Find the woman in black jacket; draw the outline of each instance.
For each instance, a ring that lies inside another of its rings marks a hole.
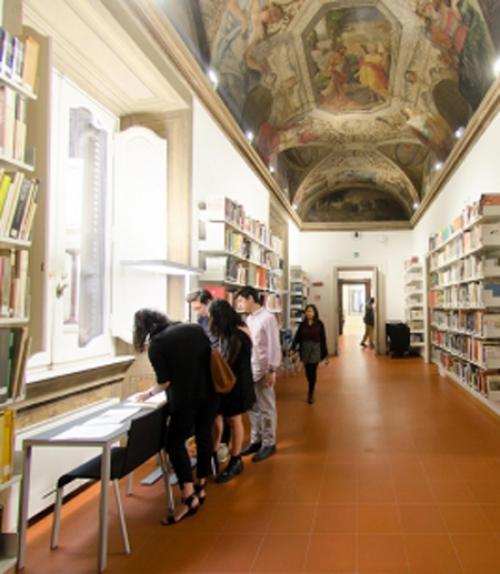
[[[211,335],[219,341],[219,347],[222,354],[230,366],[236,378],[235,386],[229,393],[220,397],[220,407],[219,412],[229,424],[231,431],[231,458],[225,469],[216,476],[216,482],[221,483],[229,481],[243,471],[243,463],[241,459],[241,452],[244,436],[244,431],[242,415],[250,409],[255,401],[255,393],[251,367],[252,343],[249,330],[245,325],[241,317],[227,301],[222,299],[213,301],[209,308],[209,328]],[[222,432],[222,425],[219,423],[216,427],[215,452],[220,444]]]
[[[303,362],[308,383],[308,397],[307,402],[312,405],[314,401],[314,392],[316,383],[318,363],[324,359],[327,364],[327,347],[325,329],[323,324],[319,317],[318,311],[315,305],[310,304],[305,307],[305,315],[304,319],[300,324],[293,340],[292,348],[299,348],[301,361]]]
[[[157,384],[148,391],[142,394],[141,399],[166,390],[170,406],[170,417],[166,438],[166,450],[178,479],[182,494],[182,508],[173,516],[168,516],[162,524],[174,524],[196,512],[205,498],[206,478],[209,474],[212,449],[212,425],[218,409],[219,399],[213,387],[210,375],[210,360],[211,346],[208,337],[198,324],[173,323],[163,314],[150,309],[142,309],[136,312],[134,319],[134,346],[139,351],[143,351],[148,341],[148,356],[156,375]],[[185,443],[194,430],[196,439],[197,451],[197,484],[194,484],[189,456]]]

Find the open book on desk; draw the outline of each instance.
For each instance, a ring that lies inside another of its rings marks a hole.
[[[163,391],[143,400],[139,400],[139,396],[143,393],[136,393],[126,398],[126,402],[132,404],[137,405],[142,407],[157,408],[164,405],[167,401],[166,397],[166,393]]]

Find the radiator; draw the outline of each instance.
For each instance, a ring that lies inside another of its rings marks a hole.
[[[67,447],[33,446],[32,451],[31,480],[30,486],[28,515],[29,519],[52,505],[55,501],[55,487],[57,480],[61,475],[91,458],[101,453],[103,449],[92,447]],[[91,405],[51,419],[45,422],[21,429],[15,436],[15,463],[16,471],[20,472],[22,468],[22,443],[24,439],[57,426],[106,407],[115,405],[120,401],[116,398],[95,403]],[[10,490],[9,500],[6,506],[7,514],[4,518],[4,530],[14,532],[17,521],[20,492],[20,485],[16,484]],[[65,487],[65,493],[69,493],[83,484],[86,480],[76,480]]]

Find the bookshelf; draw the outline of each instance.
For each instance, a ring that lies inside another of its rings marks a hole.
[[[34,90],[38,66],[39,44],[30,34],[20,37],[10,34],[5,28],[0,28],[0,167],[0,505],[2,512],[0,539],[0,574],[10,571],[16,565],[18,537],[16,532],[8,531],[10,507],[16,503],[11,494],[11,488],[19,483],[20,476],[14,473],[13,446],[15,428],[14,407],[24,398],[25,368],[30,346],[29,326],[30,318],[30,293],[29,264],[33,223],[38,204],[39,181],[33,177],[34,167],[34,150],[28,146],[28,107],[38,100]]]
[[[431,237],[429,241],[429,291],[431,356],[442,372],[460,385],[494,412],[500,415],[500,194],[483,194],[475,203],[468,207],[446,227]]]
[[[300,266],[290,266],[290,324],[294,330],[303,319],[304,315],[304,310],[308,300],[310,283],[307,275]]]
[[[282,301],[283,289],[283,248],[282,241],[270,232],[269,227],[262,222],[249,216],[243,206],[226,197],[210,197],[200,209],[200,226],[199,241],[201,274],[200,282],[218,298],[224,298],[233,303],[235,293],[240,287],[251,286],[260,291],[266,308],[273,313],[281,315],[283,311]]]
[[[410,346],[418,350],[422,353],[425,348],[425,327],[424,282],[424,277],[423,266],[418,257],[414,256],[405,262],[405,318],[410,330]]]

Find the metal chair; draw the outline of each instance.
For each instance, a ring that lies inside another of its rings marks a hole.
[[[164,406],[153,410],[141,413],[131,421],[126,445],[111,448],[111,464],[110,479],[113,484],[123,541],[126,555],[130,553],[130,547],[125,519],[119,489],[119,480],[129,474],[157,453],[161,462],[169,509],[173,508],[173,497],[168,478],[169,474],[168,461],[163,447],[166,429],[166,410]],[[88,479],[96,481],[100,480],[101,472],[101,455],[99,455],[59,477],[57,484],[57,491],[51,538],[51,549],[57,548],[60,527],[63,492],[64,487],[75,479]],[[131,482],[129,481],[127,487],[127,495],[129,493]]]

